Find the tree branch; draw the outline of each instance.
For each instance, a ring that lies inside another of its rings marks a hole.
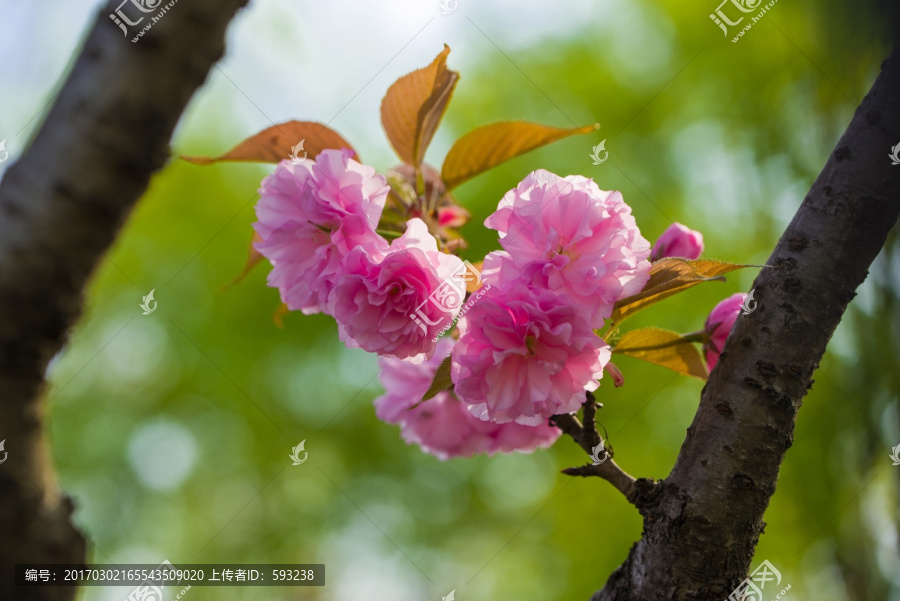
[[[583,426],[586,438],[586,442],[590,445],[593,453],[593,448],[597,446],[602,440],[596,427],[596,412],[598,408],[594,394],[589,391],[586,394],[587,400],[582,406],[582,413],[584,422]]]
[[[782,459],[792,443],[796,416],[830,338],[900,213],[900,170],[892,166],[887,156],[900,130],[900,52],[895,49],[779,242],[767,263],[779,268],[762,270],[753,285],[759,308],[751,314],[739,316],[718,363],[703,390],[700,404],[671,474],[663,481],[660,494],[646,506],[643,536],[603,588],[592,596],[593,601],[641,601],[649,599],[697,599],[721,601],[745,578],[763,525],[763,515],[774,491]]]
[[[564,474],[583,477],[597,476],[606,480],[618,490],[634,505],[641,510],[653,493],[655,482],[649,479],[636,479],[620,468],[615,462],[610,449],[606,458],[602,463],[595,465],[593,463],[562,470]],[[584,421],[584,426],[574,414],[560,414],[551,417],[550,422],[572,438],[589,456],[593,456],[593,449],[602,441],[595,427],[595,415],[597,407],[593,393],[587,392],[587,400],[582,406]]]
[[[174,4],[135,44],[125,37],[109,16],[120,4],[112,1],[99,12],[82,49],[44,123],[19,161],[10,166],[0,186],[0,339],[0,410],[9,457],[0,470],[0,591],[11,585],[11,566],[17,562],[78,563],[85,561],[85,540],[69,521],[73,506],[58,490],[41,439],[40,397],[47,363],[61,348],[82,307],[82,290],[138,198],[143,194],[153,173],[167,162],[169,139],[186,105],[223,53],[227,23],[248,0],[196,0]],[[14,597],[21,601],[70,601],[78,589],[66,587],[16,589]]]

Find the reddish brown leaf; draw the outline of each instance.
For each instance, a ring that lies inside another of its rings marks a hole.
[[[447,68],[446,59],[451,49],[446,44],[443,50],[430,65],[403,76],[390,86],[381,104],[381,120],[387,136],[396,153],[404,162],[417,167],[422,163],[427,148],[439,124],[459,78],[459,74]]]
[[[467,292],[472,293],[476,292],[482,287],[483,283],[481,280],[480,276],[478,277],[466,277],[466,286]],[[483,261],[475,263],[471,265],[475,269],[480,273],[483,269]]]
[[[630,356],[662,366],[681,374],[703,380],[707,380],[708,374],[704,361],[696,346],[675,332],[656,328],[647,328],[627,332],[614,347],[612,352]]]
[[[291,121],[270,127],[245,140],[226,153],[218,157],[182,156],[181,158],[189,162],[200,165],[208,165],[223,161],[236,161],[278,163],[293,156],[312,159],[324,149],[349,149],[355,152],[352,147],[340,134],[320,123],[307,121]],[[302,148],[296,148],[302,143]]]
[[[281,303],[276,309],[273,313],[272,319],[274,324],[280,329],[283,329],[284,327],[283,317],[289,313],[289,310],[286,304]]]
[[[590,133],[599,128],[598,124],[578,128],[564,129],[517,121],[515,122],[500,122],[476,128],[456,141],[446,156],[442,169],[442,178],[448,190],[508,160],[572,135]]]
[[[262,240],[258,233],[254,232],[248,252],[248,255],[244,266],[239,274],[230,282],[222,287],[221,290],[224,291],[234,286],[242,281],[256,265],[260,263],[264,257],[255,249],[254,244]]]
[[[724,281],[723,274],[750,266],[705,259],[691,260],[680,258],[665,258],[653,263],[650,272],[650,279],[641,292],[618,301],[612,315],[612,324],[618,324],[631,315],[648,306],[706,281]]]

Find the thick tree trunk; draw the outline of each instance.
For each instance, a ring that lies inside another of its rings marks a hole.
[[[51,357],[59,351],[82,308],[82,290],[153,174],[167,162],[170,136],[186,105],[224,51],[225,30],[230,20],[248,0],[191,0],[173,4],[135,44],[130,40],[141,26],[131,28],[127,37],[108,16],[122,5],[115,0],[101,10],[83,48],[44,123],[19,162],[10,166],[0,186],[0,417],[8,458],[0,467],[0,599],[58,601],[75,599],[76,588],[32,588],[11,590],[13,564],[29,562],[84,562],[86,541],[71,523],[72,502],[59,493],[41,436],[41,397],[44,372]],[[139,24],[147,25],[162,8],[162,4]],[[138,15],[130,3],[125,8],[134,20]]]
[[[702,600],[723,601],[746,576],[764,523],[762,518],[775,489],[780,465],[792,441],[797,414],[828,341],[900,214],[900,166],[893,166],[887,154],[900,140],[900,52],[895,49],[849,126],[767,263],[753,285],[758,306],[755,312],[738,318],[717,366],[703,390],[700,404],[671,474],[642,501],[644,533],[623,564],[610,577],[605,587],[593,595],[592,601]]]

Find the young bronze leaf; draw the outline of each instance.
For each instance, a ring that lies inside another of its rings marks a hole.
[[[280,303],[279,305],[273,313],[272,318],[273,322],[279,329],[283,329],[284,327],[283,317],[289,313],[290,311],[286,304]]]
[[[459,74],[447,68],[446,61],[450,49],[446,44],[443,50],[429,66],[417,70],[402,77],[389,87],[381,105],[381,120],[387,136],[392,146],[398,155],[405,163],[418,167],[422,162],[427,148],[439,124],[459,78]]]
[[[221,290],[224,291],[229,289],[242,281],[256,265],[260,263],[264,257],[255,249],[254,244],[262,239],[258,233],[254,232],[248,252],[248,255],[244,266],[239,274],[230,282],[222,287]]]
[[[647,328],[630,331],[625,333],[613,349],[613,353],[617,353],[633,357],[665,367],[678,373],[703,380],[707,380],[708,374],[704,361],[697,347],[676,332],[655,328]]]
[[[508,160],[572,135],[590,133],[599,128],[599,124],[569,129],[558,128],[517,121],[515,122],[500,122],[476,128],[456,141],[449,151],[442,166],[442,178],[449,190],[478,175]]]
[[[468,293],[475,293],[482,287],[483,283],[479,274],[483,271],[483,261],[471,264],[473,268],[478,271],[478,277],[466,277],[466,289]]]
[[[724,281],[723,274],[750,266],[705,259],[690,260],[681,258],[664,258],[654,263],[651,268],[649,281],[641,292],[618,301],[612,315],[612,324],[618,324],[641,309],[706,281]]]
[[[200,165],[207,165],[225,161],[234,161],[278,163],[282,160],[294,157],[314,159],[324,149],[349,149],[355,152],[350,144],[339,134],[323,124],[307,121],[291,121],[270,127],[245,140],[226,153],[218,157],[182,156],[185,161]]]
[[[436,372],[432,383],[428,390],[423,397],[422,402],[426,401],[434,397],[441,392],[450,389],[453,385],[450,377],[451,363],[451,357],[447,356],[440,364]]]

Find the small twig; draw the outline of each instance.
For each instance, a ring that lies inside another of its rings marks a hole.
[[[562,471],[562,473],[573,476],[579,476],[583,477],[594,476],[598,476],[608,481],[628,499],[631,503],[636,505],[634,497],[636,479],[627,473],[618,466],[612,458],[609,458],[605,461],[597,465],[592,464],[588,464],[578,467],[568,468]]]
[[[588,455],[592,454],[594,448],[599,442],[599,435],[596,431],[594,419],[596,411],[593,395],[589,393],[588,402],[583,406],[585,423],[584,426],[574,414],[563,414],[552,416],[550,422],[555,425],[572,438]],[[564,469],[562,473],[574,476],[598,476],[608,481],[618,490],[633,504],[637,507],[636,500],[635,478],[624,471],[615,463],[610,455],[604,462],[597,465],[589,464],[579,467]],[[590,430],[585,426],[590,423]]]

